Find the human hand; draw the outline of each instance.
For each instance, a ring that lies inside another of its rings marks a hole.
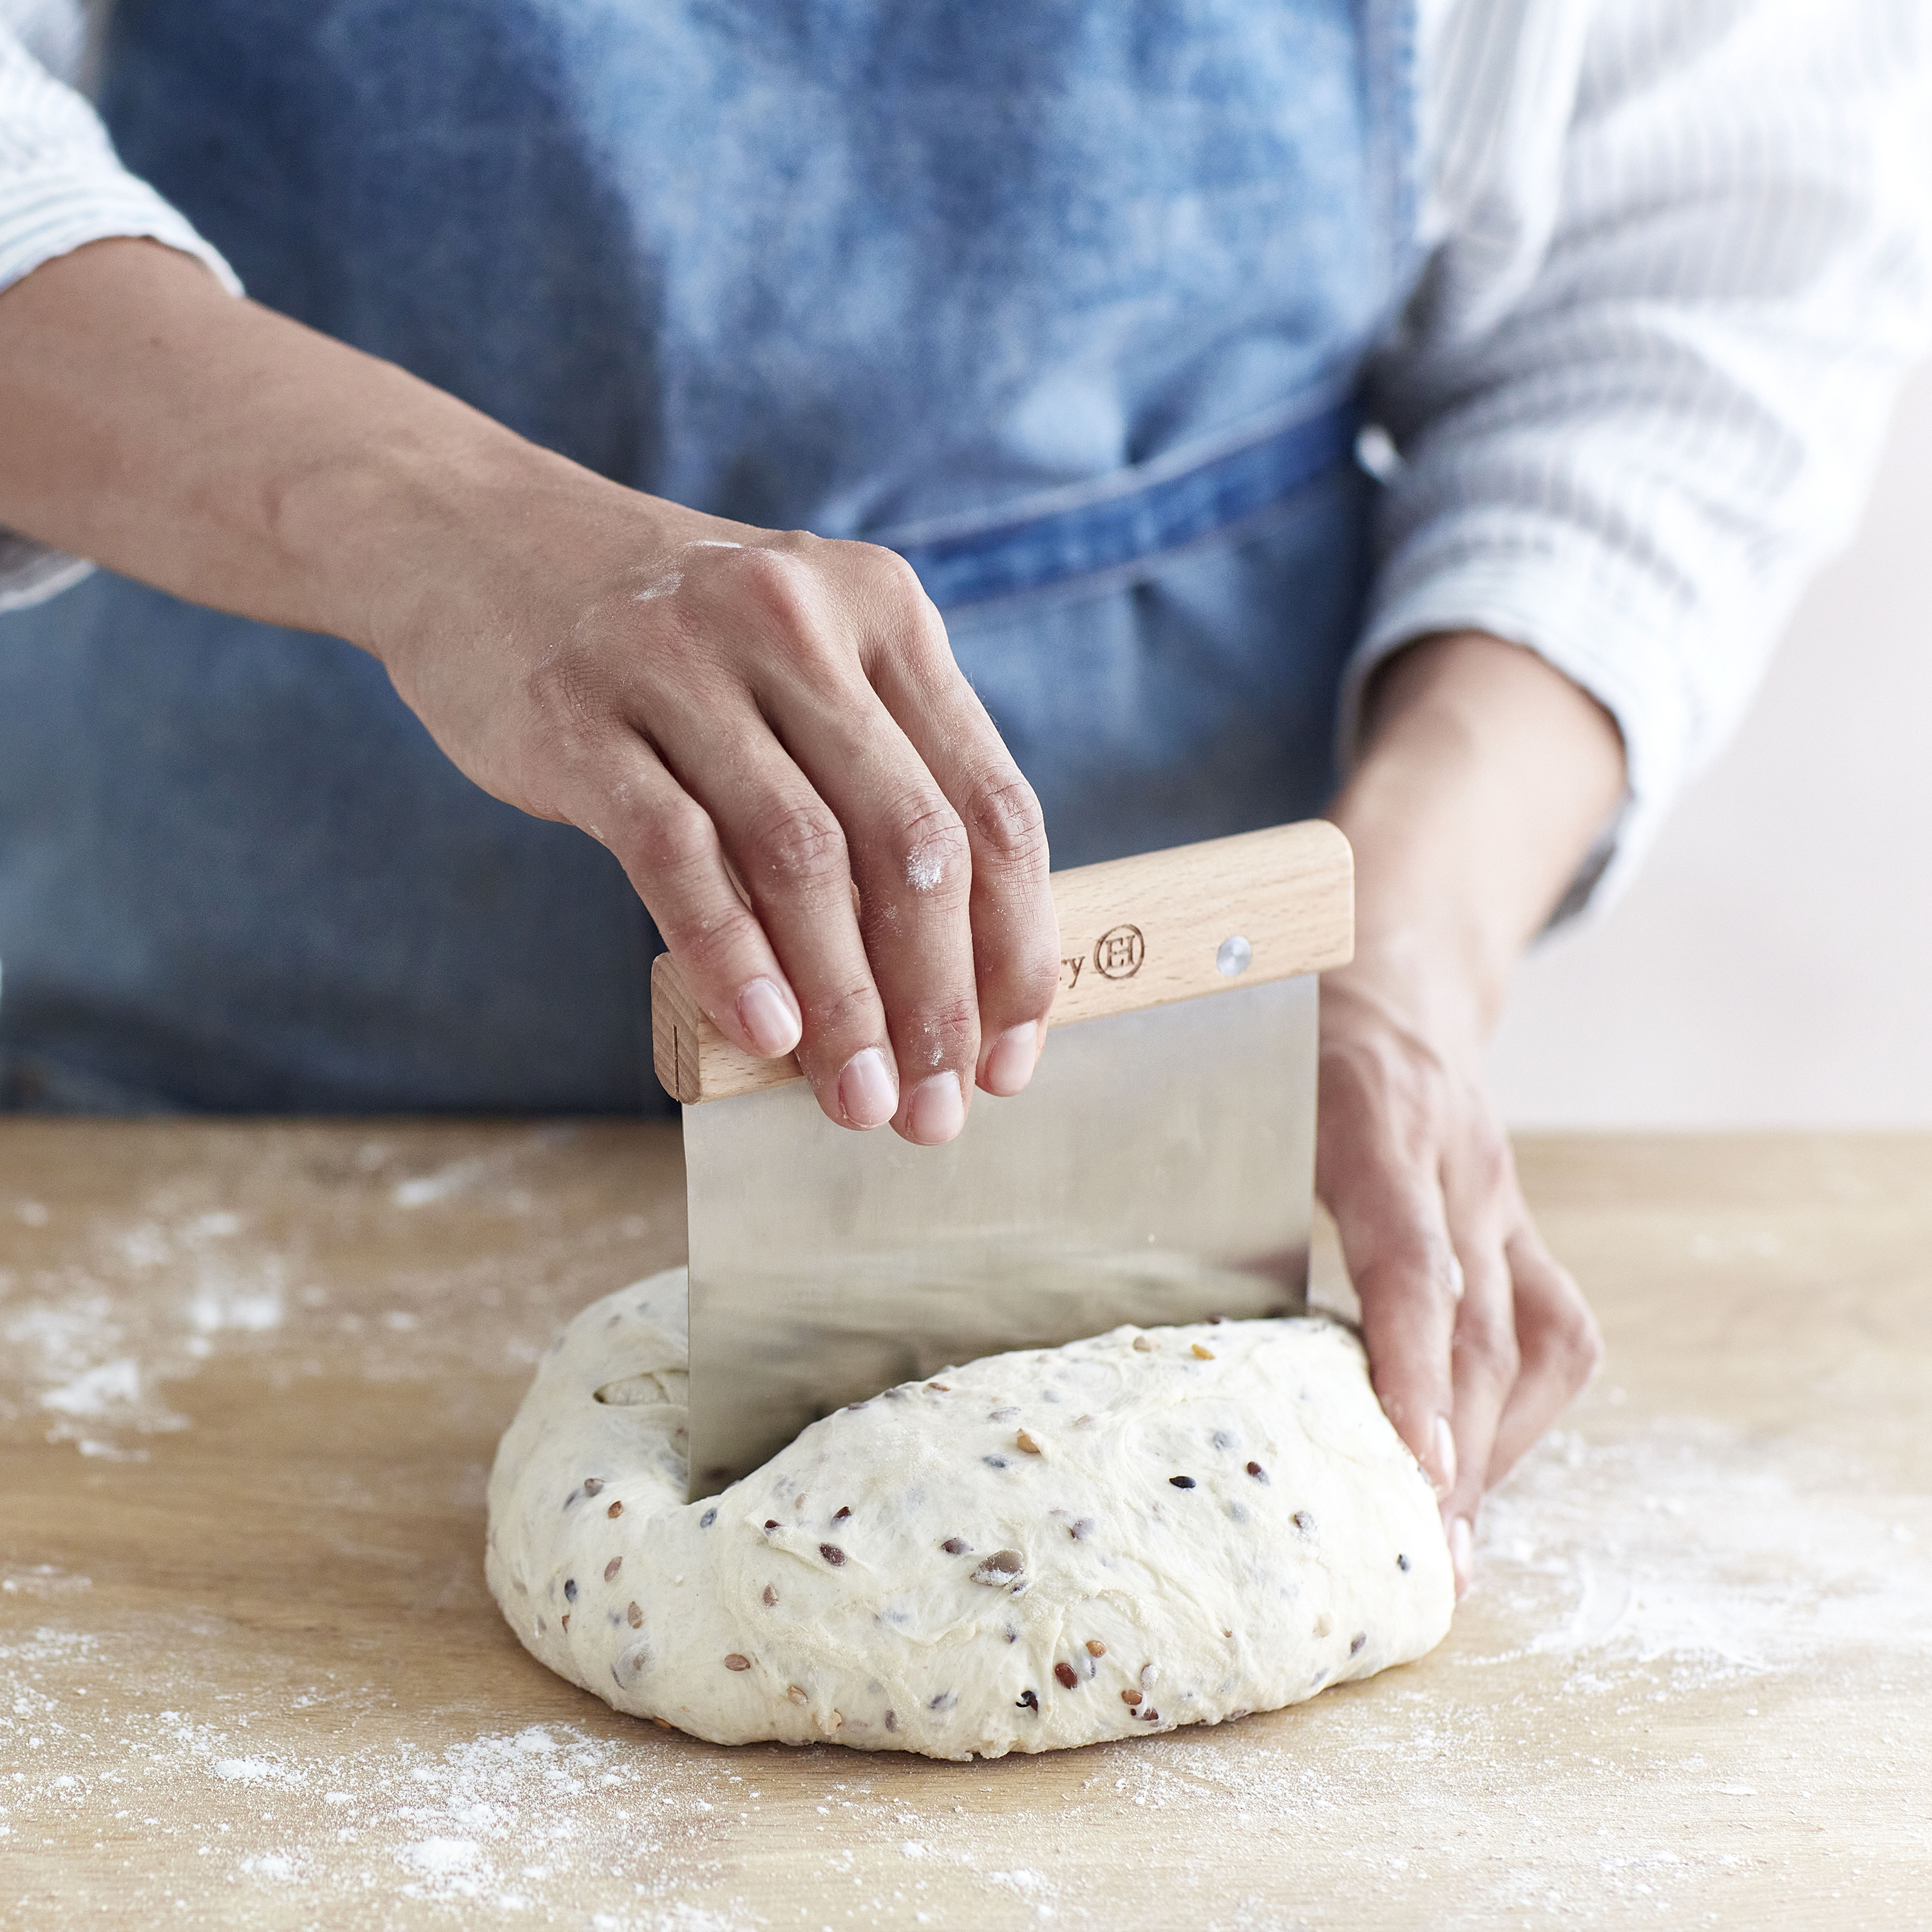
[[[529,813],[578,825],[618,856],[703,1008],[736,1044],[764,1058],[794,1050],[826,1114],[848,1128],[892,1124],[910,1142],[937,1144],[959,1131],[973,1086],[1012,1095],[1030,1078],[1059,970],[1046,843],[1036,800],[952,657],[941,620],[904,560],[878,547],[724,523],[584,476],[554,472],[533,497],[526,483],[512,523],[487,531],[498,558],[452,609],[440,594],[462,570],[426,572],[440,595],[412,598],[376,644],[399,689],[454,762],[483,788]]]
[[[1498,1480],[1594,1374],[1602,1351],[1595,1322],[1577,1286],[1544,1245],[1521,1195],[1507,1137],[1480,1082],[1480,1042],[1446,1020],[1439,1003],[1388,959],[1358,953],[1355,964],[1325,980],[1322,996],[1317,1188],[1335,1218],[1360,1312],[1375,1386],[1385,1412],[1430,1476],[1441,1503],[1460,1597],[1472,1580],[1474,1525],[1483,1490]]]
[[[1357,859],[1356,957],[1323,981],[1316,1186],[1336,1220],[1346,1262],[1359,1298],[1372,1376],[1385,1412],[1436,1485],[1460,1594],[1470,1581],[1479,1501],[1590,1378],[1601,1357],[1598,1328],[1576,1284],[1549,1252],[1523,1202],[1506,1135],[1483,1086],[1482,1058],[1511,972],[1616,806],[1624,781],[1622,742],[1614,723],[1586,694],[1528,651],[1478,633],[1424,639],[1392,662],[1372,694],[1362,758],[1331,814],[1349,837]]]

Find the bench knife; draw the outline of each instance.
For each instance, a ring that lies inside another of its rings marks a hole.
[[[1313,1186],[1318,972],[1346,963],[1353,950],[1353,859],[1337,829],[1312,820],[1058,872],[1051,879],[1064,957],[1048,1040],[1028,1088],[1012,1099],[976,1094],[960,1136],[940,1148],[910,1146],[886,1128],[856,1133],[824,1118],[794,1058],[762,1061],[734,1047],[697,1005],[669,955],[652,968],[653,1054],[659,1078],[682,1106],[689,1232],[689,1495],[703,1498],[760,1465],[822,1414],[953,1364],[1010,1349],[1052,1347],[1126,1323],[1154,1325],[1291,1312],[1305,1305]]]

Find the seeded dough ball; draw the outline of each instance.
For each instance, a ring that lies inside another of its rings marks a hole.
[[[998,1355],[889,1390],[810,1425],[788,1449],[712,1500],[686,1503],[686,1280],[675,1270],[604,1298],[579,1315],[551,1348],[498,1451],[489,1492],[488,1582],[520,1640],[542,1663],[617,1708],[718,1742],[830,1741],[956,1759],[1074,1746],[1275,1708],[1424,1654],[1445,1634],[1454,1604],[1453,1577],[1430,1484],[1378,1408],[1353,1333],[1321,1316],[1114,1332],[1060,1348]]]

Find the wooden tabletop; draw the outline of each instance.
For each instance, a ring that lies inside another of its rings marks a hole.
[[[823,1748],[718,1749],[620,1718],[530,1661],[500,1621],[482,1582],[482,1490],[494,1444],[556,1326],[591,1298],[682,1255],[676,1142],[651,1126],[14,1123],[0,1133],[0,1926],[575,1927],[626,1932],[873,1927],[1310,1928],[1671,1925],[1894,1927],[1932,1916],[1932,1138],[1538,1138],[1520,1150],[1531,1200],[1599,1309],[1611,1349],[1607,1372],[1486,1510],[1478,1587],[1430,1658],[1278,1714],[1083,1750],[962,1766]]]

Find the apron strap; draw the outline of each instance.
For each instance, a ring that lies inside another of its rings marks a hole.
[[[1222,533],[1293,495],[1353,452],[1364,421],[1359,404],[1352,398],[1202,458],[1184,454],[1130,467],[1106,478],[1099,490],[1089,485],[1035,500],[1035,511],[970,527],[910,526],[869,538],[896,551],[913,566],[928,594],[940,609],[954,609],[1042,590],[1078,579],[1144,576],[1155,559]]]

